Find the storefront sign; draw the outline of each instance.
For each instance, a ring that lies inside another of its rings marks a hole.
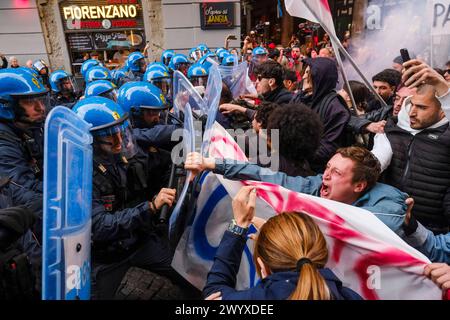
[[[93,47],[92,40],[89,34],[82,33],[78,34],[79,33],[75,33],[73,34],[69,34],[67,37],[68,43],[71,50],[80,51],[89,51],[94,49]]]
[[[209,3],[205,2],[200,5],[201,29],[205,30],[212,29],[229,29],[234,28],[234,3],[230,2],[213,2]]]
[[[95,45],[96,49],[116,49],[125,48],[140,47],[144,43],[145,37],[144,32],[113,32],[111,33],[94,33],[93,38]]]
[[[65,30],[105,29],[110,30],[128,28],[143,28],[142,8],[140,0],[102,0],[98,1],[84,0],[68,0],[60,2],[60,10]]]

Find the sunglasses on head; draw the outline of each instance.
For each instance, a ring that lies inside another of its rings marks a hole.
[[[266,78],[265,77],[261,75],[257,75],[257,77],[256,77],[258,81],[263,81],[261,80]]]

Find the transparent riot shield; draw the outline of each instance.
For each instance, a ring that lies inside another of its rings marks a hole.
[[[232,93],[234,99],[238,99],[241,95],[248,94],[256,94],[256,90],[254,86],[248,78],[248,66],[247,62],[243,62],[236,66],[219,66],[219,70],[221,74],[222,78],[224,82],[229,88]]]
[[[181,112],[184,112],[184,109],[187,103],[189,103],[194,117],[199,118],[207,114],[208,110],[207,106],[205,102],[201,96],[188,79],[179,71],[175,71],[173,78],[173,93],[174,109],[174,113],[177,118],[181,118]]]
[[[189,103],[186,103],[184,107],[184,117],[183,140],[182,148],[183,150],[183,159],[187,156],[188,153],[195,151],[195,147],[196,137],[192,113],[191,108]],[[183,188],[177,200],[176,206],[174,208],[171,214],[169,221],[169,238],[172,239],[176,238],[179,233],[184,230],[180,230],[179,219],[182,207],[186,198],[188,189],[192,174],[192,173],[188,171],[184,183]],[[177,160],[174,157],[174,152],[172,152],[172,161]],[[179,154],[175,155],[179,157]]]
[[[42,299],[47,300],[74,300],[90,298],[90,273],[91,269],[90,258],[92,185],[92,137],[88,129],[92,126],[81,119],[69,109],[64,107],[55,107],[48,116],[45,124],[44,161],[44,201],[43,224],[43,256]]]
[[[212,136],[212,128],[216,119],[217,114],[221,97],[222,87],[222,78],[219,70],[216,66],[212,66],[209,71],[209,75],[204,99],[205,103],[208,108],[207,116],[207,120],[203,137],[201,152],[204,157],[208,156],[209,147]]]

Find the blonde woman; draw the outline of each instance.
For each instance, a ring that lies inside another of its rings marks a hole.
[[[262,280],[254,287],[246,290],[239,291],[235,289],[236,277],[240,264],[242,255],[247,239],[247,229],[254,219],[256,192],[253,187],[243,187],[234,199],[232,204],[233,208],[234,219],[225,233],[217,251],[214,263],[207,277],[207,283],[202,293],[209,300],[215,299],[234,300],[356,300],[362,299],[359,295],[350,289],[343,286],[341,282],[330,269],[325,268],[328,258],[328,252],[325,239],[319,228],[307,214],[296,212],[287,212],[273,217],[263,224],[256,239],[254,254],[254,260],[257,272]]]

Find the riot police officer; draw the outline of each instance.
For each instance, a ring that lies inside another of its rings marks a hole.
[[[49,75],[50,71],[48,66],[44,60],[40,59],[35,61],[34,61],[32,65],[32,69],[38,74],[38,77],[48,90],[49,88],[50,90]]]
[[[176,129],[180,128],[180,125],[168,124],[163,124],[161,117],[161,112],[168,109],[168,105],[162,92],[159,88],[152,84],[147,82],[132,82],[126,84],[121,87],[118,93],[118,103],[123,109],[131,115],[133,126],[133,132],[138,143],[144,148],[153,151],[152,153],[156,153],[155,148],[161,148],[165,150],[170,151],[177,142],[171,140],[172,134]],[[168,155],[164,155],[163,158],[167,159]]]
[[[175,54],[175,51],[173,50],[164,50],[161,56],[161,63],[165,64],[163,65],[169,66],[169,64],[172,58]]]
[[[160,183],[149,178],[148,171],[149,166],[147,153],[134,143],[128,116],[116,102],[102,97],[90,97],[80,101],[73,110],[87,122],[93,125],[91,132],[94,138],[94,158],[92,232],[93,279],[94,297],[99,298],[111,298],[126,271],[132,266],[143,268],[163,274],[170,275],[174,273],[170,266],[172,253],[164,233],[160,233],[154,225],[154,221],[158,216],[159,209],[165,204],[172,206],[175,198],[175,190],[162,188]]]
[[[52,94],[51,99],[51,106],[53,107],[58,105],[65,106],[69,108],[72,108],[74,104],[78,101],[79,97],[79,92],[77,88],[76,82],[73,76],[63,70],[56,70],[50,74],[50,78],[49,81],[51,89]]]
[[[44,86],[33,74],[19,68],[0,70],[0,175],[8,177],[27,190],[42,194],[43,148],[43,127],[49,104],[48,90]]]
[[[170,62],[168,67],[169,67],[170,72],[180,71],[182,73],[186,76],[189,68],[190,64],[189,60],[186,55],[182,54],[177,54],[172,57],[172,58]]]
[[[171,79],[170,75],[169,70],[165,65],[158,63],[153,63],[148,66],[147,70],[144,75],[143,80],[149,82],[159,88],[162,92],[166,99],[170,97],[171,93]]]
[[[144,55],[140,52],[132,52],[128,57],[126,63],[126,65],[133,76],[135,81],[141,81],[145,72],[147,68],[147,63]]]
[[[107,80],[97,80],[87,84],[84,94],[85,99],[86,98],[90,97],[101,96],[117,102],[117,86],[113,83]]]

